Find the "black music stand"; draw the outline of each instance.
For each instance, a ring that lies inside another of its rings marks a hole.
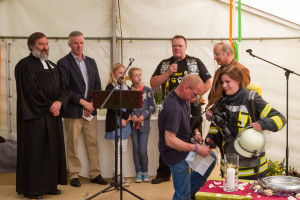
[[[118,161],[117,157],[118,149],[118,142],[122,135],[122,126],[118,127],[117,119],[118,117],[118,111],[120,111],[120,125],[121,123],[121,108],[133,109],[134,108],[142,108],[142,91],[122,90],[117,91],[111,90],[113,91],[92,91],[92,100],[94,108],[98,108],[103,109],[101,108],[114,109],[115,111],[115,117],[116,121],[115,128],[115,176],[113,181],[110,186],[88,198],[85,200],[90,200],[103,193],[115,190],[120,190],[120,199],[122,199],[122,191],[124,190],[139,199],[143,200],[142,198],[127,189],[122,186],[122,142],[120,142],[120,185],[118,182],[118,174],[117,176],[118,168]],[[120,127],[120,136],[118,136],[117,131]]]

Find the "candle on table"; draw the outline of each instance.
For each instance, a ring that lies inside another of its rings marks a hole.
[[[235,188],[235,169],[233,168],[227,168],[227,182],[226,187],[229,188]]]

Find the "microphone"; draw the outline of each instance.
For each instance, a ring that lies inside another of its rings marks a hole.
[[[251,52],[252,54],[252,50],[250,49],[246,50],[246,52],[250,54]]]
[[[173,64],[178,64],[178,57],[174,56],[172,57],[174,57],[174,61]],[[174,75],[174,71],[171,76],[172,78]]]
[[[178,64],[178,58],[174,56],[174,63],[177,64]]]
[[[247,49],[246,52],[250,54],[248,55],[250,55],[254,57],[253,53],[252,55],[252,50],[251,49]]]

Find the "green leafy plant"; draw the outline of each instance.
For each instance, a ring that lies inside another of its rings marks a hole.
[[[154,97],[154,98],[156,105],[161,105],[162,103],[162,92],[161,87],[156,87],[158,88],[154,88],[152,89]]]
[[[279,163],[276,159],[276,161],[273,161],[269,159],[268,162],[267,176],[285,175],[286,173],[285,159],[283,159],[283,161]],[[299,173],[296,171],[298,170],[291,166],[289,166],[288,175],[291,176],[300,177],[300,173]]]

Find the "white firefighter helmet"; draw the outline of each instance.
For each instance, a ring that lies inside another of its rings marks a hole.
[[[239,134],[239,136],[235,139],[234,143],[234,147],[237,153],[245,157],[251,158],[253,156],[257,156],[261,153],[263,152],[265,144],[265,136],[263,132],[258,131],[251,127],[249,127],[247,128]]]

